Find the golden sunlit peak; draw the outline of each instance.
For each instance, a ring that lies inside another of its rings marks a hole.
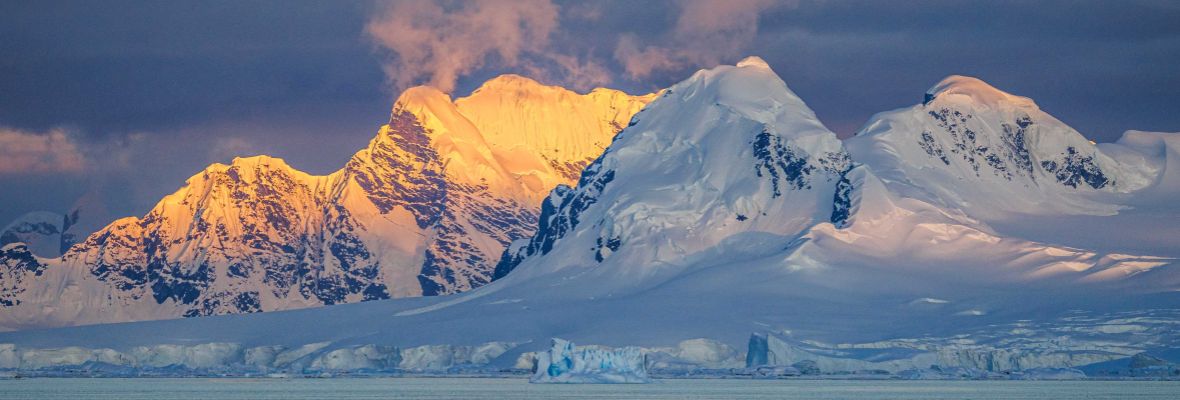
[[[286,162],[281,158],[260,154],[260,155],[236,157],[232,160],[231,164],[236,166],[255,165],[276,165],[287,166]]]
[[[765,68],[770,68],[767,62],[760,57],[756,56],[750,56],[743,59],[736,64],[737,67],[747,67],[749,66]]]
[[[482,88],[500,86],[547,86],[531,78],[515,74],[503,74],[488,80],[479,87]]]

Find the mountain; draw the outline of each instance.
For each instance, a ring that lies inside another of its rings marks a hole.
[[[1088,310],[1162,295],[1174,298],[1161,306],[1179,306],[1171,293],[1180,288],[1174,230],[1165,223],[1141,224],[1140,212],[1172,221],[1180,209],[1143,199],[1148,192],[1177,193],[1180,186],[1162,184],[1166,156],[1178,150],[1176,135],[1137,133],[1103,150],[1026,99],[1005,93],[973,78],[951,76],[934,86],[919,105],[874,116],[857,135],[841,144],[765,64],[751,58],[735,66],[703,71],[673,87],[641,113],[596,162],[586,169],[576,189],[558,187],[545,203],[536,236],[513,244],[496,269],[503,282],[452,301],[458,304],[468,298],[521,296],[533,311],[556,298],[590,299],[568,305],[572,310],[596,309],[603,298],[626,298],[614,312],[596,311],[595,327],[617,325],[679,337],[690,330],[706,338],[721,339],[725,330],[710,325],[731,320],[749,330],[808,332],[823,338],[864,339],[864,331],[914,335],[890,324],[897,318],[930,318],[905,329],[930,333],[958,328],[974,316],[1002,315],[1000,320],[1064,312],[1069,306]],[[1089,248],[1064,234],[1017,228],[1032,216],[1054,219],[1066,229],[1107,242],[1099,248]],[[1144,252],[1135,239],[1143,229],[1165,234],[1164,243]],[[634,328],[635,321],[658,321],[657,326]]]
[[[87,192],[74,203],[69,212],[62,214],[49,211],[36,211],[27,213],[15,219],[0,231],[0,247],[14,243],[22,243],[37,256],[50,258],[57,257],[69,250],[71,246],[100,228],[109,221],[109,214],[96,192],[92,190]]]
[[[489,81],[467,97],[452,101],[448,95],[428,87],[410,88],[398,98],[388,122],[366,148],[357,152],[342,169],[326,176],[313,176],[294,169],[280,159],[264,156],[236,158],[229,165],[214,164],[188,179],[183,187],[160,200],[145,216],[120,219],[95,232],[57,258],[30,257],[25,246],[9,248],[5,283],[16,287],[0,317],[0,325],[9,329],[269,311],[400,297],[456,293],[486,284],[506,243],[532,234],[541,199],[557,184],[568,184],[652,96],[633,96],[602,88],[583,95],[516,76],[503,76]],[[50,234],[64,229],[59,225],[37,225]],[[526,121],[525,114],[544,117]]]
[[[750,57],[735,65],[704,70],[669,88],[637,114],[572,186],[558,185],[542,202],[534,235],[513,241],[497,264],[494,283],[456,295],[399,299],[284,312],[3,333],[0,341],[0,365],[65,367],[47,354],[126,366],[179,365],[235,371],[312,373],[366,369],[466,371],[528,370],[552,337],[601,346],[640,346],[655,373],[707,373],[744,367],[836,373],[1001,377],[1046,368],[1070,368],[1125,361],[1143,352],[1173,356],[1180,347],[1180,279],[1176,197],[1180,192],[1174,162],[1180,154],[1180,134],[1129,132],[1117,143],[1095,145],[1024,98],[1006,94],[976,79],[950,76],[925,94],[915,91],[915,106],[876,115],[855,137],[841,142],[762,60]]]
[[[22,215],[10,223],[0,231],[0,246],[16,243],[23,243],[29,249],[39,255],[47,257],[57,257],[72,244],[64,235],[67,225],[67,216],[47,211],[35,211]]]
[[[1130,133],[1116,144],[1097,145],[1039,108],[1031,99],[1005,93],[975,78],[951,75],[927,91],[923,103],[874,116],[858,134],[844,143],[856,165],[844,175],[837,190],[832,225],[820,224],[806,231],[792,257],[802,264],[866,268],[888,265],[923,274],[923,281],[896,283],[915,287],[931,280],[966,280],[974,284],[1047,285],[1059,290],[1121,290],[1127,295],[1167,292],[1180,283],[1172,270],[1177,254],[1167,245],[1140,246],[1125,233],[1148,231],[1166,234],[1171,228],[1142,223],[1140,212],[1176,214],[1175,208],[1148,198],[1145,194],[1158,191],[1177,193],[1180,185],[1162,184],[1164,153],[1176,149],[1175,134]],[[1153,149],[1129,150],[1134,136],[1151,136],[1158,140]],[[999,306],[982,304],[969,312],[994,312]],[[1050,221],[1049,230],[1027,228]],[[1105,241],[1099,247],[1078,235]],[[1072,239],[1060,231],[1074,231]]]
[[[801,100],[759,59],[747,59],[735,66],[703,71],[666,90],[659,100],[635,117],[634,122],[597,161],[585,170],[576,188],[559,186],[543,205],[538,233],[526,242],[515,243],[497,269],[497,276],[505,275],[527,259],[546,259],[521,274],[532,274],[570,267],[574,263],[599,264],[611,259],[613,278],[680,273],[682,268],[726,239],[747,232],[788,236],[831,216],[833,192],[842,172],[849,167],[849,158],[835,134],[825,128]]]
[[[975,78],[951,75],[927,91],[922,104],[876,115],[847,145],[854,158],[870,167],[881,178],[897,183],[894,187],[906,196],[930,202],[945,208],[964,208],[978,215],[996,216],[1017,212],[1031,214],[1115,214],[1120,207],[1102,198],[1102,194],[1131,193],[1147,187],[1159,171],[1116,161],[1075,130],[1040,109],[1033,100],[1005,93]]]

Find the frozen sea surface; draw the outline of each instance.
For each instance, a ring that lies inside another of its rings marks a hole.
[[[554,399],[914,399],[1180,399],[1180,382],[1110,381],[1033,382],[1017,381],[849,381],[827,380],[732,380],[714,379],[692,380],[662,380],[646,385],[594,385],[528,384],[525,379],[453,378],[323,379],[251,379],[151,378],[129,379],[39,378],[0,381],[0,399],[201,399]]]

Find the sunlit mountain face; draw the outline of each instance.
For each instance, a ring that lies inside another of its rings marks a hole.
[[[581,94],[507,74],[488,81],[469,96],[457,100],[426,86],[406,90],[397,100],[387,125],[339,171],[321,177],[301,172],[280,159],[264,156],[237,158],[229,165],[215,164],[188,179],[178,191],[160,200],[145,216],[119,219],[87,237],[72,238],[68,219],[49,213],[31,215],[5,230],[3,260],[6,288],[1,323],[8,329],[271,311],[390,298],[457,293],[487,284],[506,244],[533,233],[541,202],[556,185],[573,185],[582,171],[654,95],[636,96],[604,88]]]

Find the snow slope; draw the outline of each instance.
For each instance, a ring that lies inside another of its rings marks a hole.
[[[607,346],[638,346],[661,352],[666,368],[725,368],[733,365],[736,350],[750,354],[752,334],[777,337],[775,346],[764,340],[768,363],[772,346],[777,366],[806,363],[833,371],[883,368],[897,373],[929,363],[994,372],[1042,368],[1068,368],[1129,358],[1139,352],[1180,349],[1180,275],[1176,271],[1180,236],[1172,233],[1180,212],[1175,206],[1177,134],[1132,132],[1116,144],[1093,145],[1025,99],[1005,94],[976,80],[952,77],[932,89],[925,103],[876,116],[857,137],[842,144],[760,59],[702,71],[670,88],[645,108],[571,187],[558,186],[543,202],[536,235],[513,243],[496,269],[498,280],[476,290],[450,296],[377,301],[315,309],[0,334],[0,343],[12,343],[15,352],[75,345],[121,352],[149,344],[237,343],[246,348],[283,345],[287,350],[324,342],[315,354],[367,346],[477,346],[491,342],[520,344],[486,363],[490,368],[515,366],[524,353],[544,351],[551,337]]]
[[[9,267],[7,285],[21,288],[0,313],[0,328],[12,329],[279,310],[400,297],[456,293],[486,284],[506,244],[532,234],[540,201],[556,184],[569,184],[628,119],[651,99],[602,88],[583,95],[516,76],[503,76],[490,81],[467,98],[456,100],[428,86],[409,89],[398,98],[388,124],[340,170],[325,176],[310,176],[275,158],[264,156],[236,158],[229,165],[215,164],[188,179],[183,187],[162,199],[146,216],[120,219],[86,238],[59,258],[29,260],[19,248],[5,264],[37,264],[35,268]],[[60,236],[62,220],[44,225],[48,240]],[[12,241],[37,239],[26,234]],[[545,116],[528,120],[523,115]]]

